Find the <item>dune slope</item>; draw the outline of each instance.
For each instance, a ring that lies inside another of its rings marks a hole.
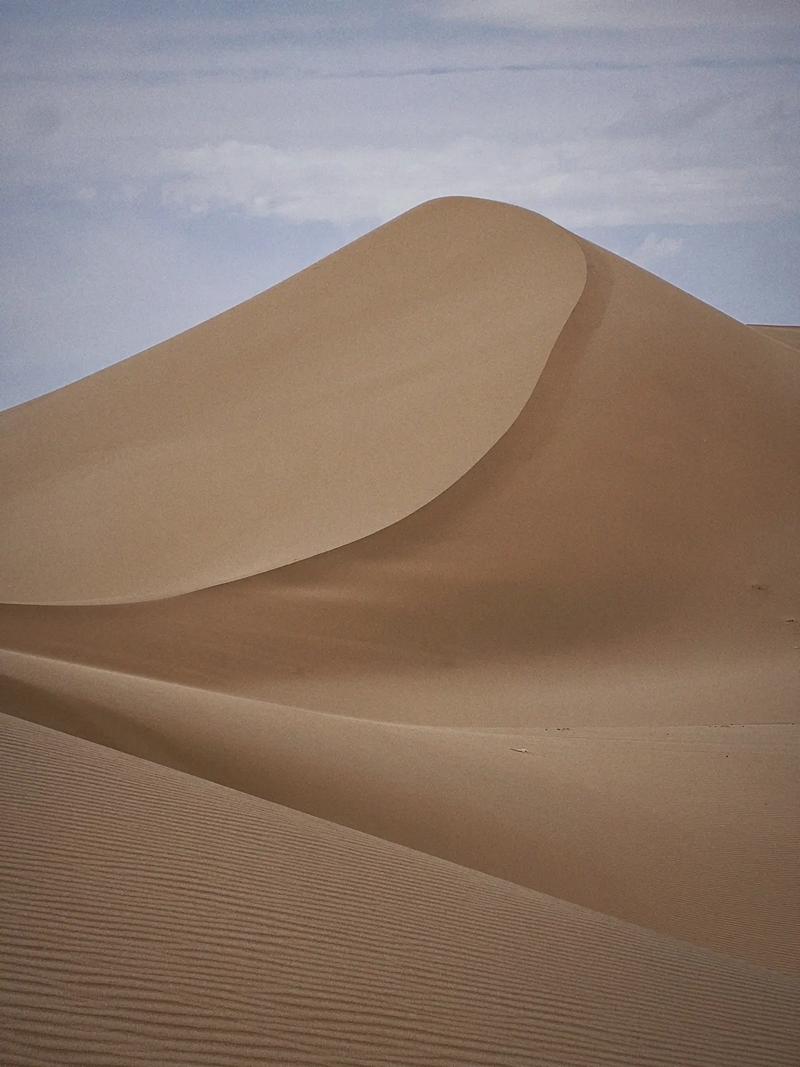
[[[551,1064],[790,1064],[796,1062],[800,990],[782,977],[458,867],[55,732],[1,716],[1,734],[8,774],[0,782],[4,801],[20,807],[14,825],[5,824],[2,947],[16,980],[4,999],[3,1063],[11,1065],[124,1064],[376,1063]]]
[[[132,601],[173,595],[271,569],[363,537],[415,511],[455,481],[495,443],[522,409],[585,281],[585,263],[576,240],[550,222],[514,207],[455,200],[424,205],[329,257],[279,286],[137,357],[5,413],[0,421],[0,484],[8,506],[0,520],[0,536],[7,547],[0,579],[0,600],[35,603]]]
[[[490,729],[421,727],[336,716],[0,651],[0,698],[21,717],[340,823],[696,943],[800,975],[800,864],[797,853],[797,774],[800,763],[800,731],[791,725]]]
[[[800,348],[800,327],[795,326],[767,325],[755,324],[751,327],[771,339],[776,340],[795,348]]]
[[[135,358],[0,416],[5,544],[0,585],[0,683],[4,736],[5,829],[13,835],[3,872],[12,908],[8,1063],[277,1062],[744,1064],[793,1062],[799,965],[800,695],[800,362],[782,339],[732,320],[650,274],[520,208],[456,197],[421,206],[256,299]]]
[[[793,720],[798,706],[798,630],[800,583],[796,547],[800,530],[797,412],[800,408],[800,365],[791,351],[610,254],[584,244],[589,279],[524,408],[506,434],[455,484],[405,519],[345,546],[249,579],[158,602],[90,608],[0,608],[0,646],[342,714],[439,724],[554,725]]]

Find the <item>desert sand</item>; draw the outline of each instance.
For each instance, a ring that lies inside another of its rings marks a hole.
[[[800,348],[800,327],[796,326],[788,326],[757,324],[753,324],[752,328],[766,336],[795,348]]]
[[[4,1064],[108,1063],[797,1064],[800,1050],[800,715],[800,363],[792,327],[746,326],[529,211],[488,201],[453,197],[424,204],[247,303],[99,374],[0,414],[3,509],[0,624],[3,760]]]

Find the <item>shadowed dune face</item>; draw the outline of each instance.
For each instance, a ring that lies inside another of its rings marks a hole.
[[[45,778],[36,819],[54,809],[61,775],[79,810],[122,781],[120,819],[164,787],[185,818],[216,827],[247,893],[270,873],[250,845],[264,827],[284,824],[274,802],[323,818],[334,857],[305,869],[324,882],[332,872],[390,866],[404,882],[403,904],[386,881],[375,884],[423,955],[430,931],[421,901],[436,898],[459,916],[478,872],[505,879],[459,927],[446,967],[463,1017],[477,1010],[481,1025],[454,1036],[445,981],[397,975],[372,961],[358,981],[359,1024],[318,1024],[319,1049],[357,1048],[366,1062],[790,1063],[786,1003],[767,1026],[752,1005],[728,1009],[759,981],[741,960],[770,968],[764,990],[793,990],[786,973],[800,969],[797,712],[800,707],[800,362],[774,330],[743,326],[626,262],[523,210],[467,198],[420,207],[264,295],[141,356],[0,417],[8,506],[0,609],[0,695],[8,712],[39,725],[10,725],[11,747]],[[537,972],[523,969],[544,999],[512,1002],[496,952],[507,950],[490,919],[497,893],[514,895]],[[173,864],[163,840],[146,841],[157,806],[142,809],[142,841],[166,901],[151,921],[175,949],[184,936],[175,880],[197,876],[181,849]],[[228,900],[211,890],[204,959],[259,971],[261,918],[246,927],[246,950]],[[265,922],[283,928],[297,850],[293,829],[275,841]],[[93,874],[70,873],[47,842],[19,855],[23,880],[42,862],[48,892],[90,895]],[[249,977],[232,985],[232,1034],[262,1055],[239,1010],[264,1012],[265,997],[293,995]],[[65,828],[76,856],[107,856],[121,872],[114,811],[97,811],[95,839]],[[348,907],[335,874],[328,898],[303,900],[299,937],[329,937],[334,912]],[[431,1030],[394,1031],[386,1005],[431,999]],[[605,913],[585,921],[616,933],[592,940],[538,893]],[[706,1018],[724,1019],[704,1045],[683,991],[697,983]],[[299,981],[331,985],[330,957],[304,958]],[[386,914],[366,920],[370,946],[394,944],[398,934]],[[192,1062],[181,1009],[167,1024],[177,1062]],[[298,1044],[303,1019],[281,1031],[300,1062],[314,1062],[317,1046]],[[106,882],[87,921],[114,943],[114,923],[104,917]],[[44,957],[81,971],[49,926]],[[186,1013],[196,1020],[208,990],[188,983]],[[355,860],[345,826],[374,835]],[[558,932],[530,942],[531,915]],[[665,998],[657,1021],[636,991]],[[366,973],[375,975],[388,1000],[365,993]],[[58,1023],[79,1043],[82,1022]],[[143,975],[133,965],[124,972],[134,989]]]
[[[792,353],[607,252],[585,246],[589,269],[585,290],[554,347],[531,398],[507,433],[455,484],[407,518],[369,537],[279,570],[159,603],[88,609],[6,609],[0,612],[0,640],[8,647],[339,713],[426,723],[542,723],[703,722],[736,719],[745,691],[753,722],[793,718],[797,705],[797,629],[783,620],[800,615],[796,546],[800,517],[797,470],[800,369]]]
[[[751,328],[773,340],[776,340],[794,348],[800,348],[800,326],[754,325]]]

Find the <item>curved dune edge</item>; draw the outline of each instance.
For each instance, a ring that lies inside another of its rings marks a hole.
[[[284,568],[156,603],[79,607],[0,606],[0,647],[340,714],[433,724],[470,725],[500,718],[505,725],[612,725],[794,720],[798,707],[797,658],[800,585],[797,563],[800,511],[797,454],[800,366],[793,352],[611,254],[585,244],[588,279],[527,403],[503,437],[458,481],[410,516],[367,537]]]
[[[0,416],[3,507],[0,535],[5,547],[0,599],[6,603],[75,604],[131,602],[169,597],[272,570],[358,540],[409,515],[439,495],[479,461],[508,429],[528,400],[553,345],[585,287],[586,265],[578,240],[552,223],[519,207],[465,198],[449,198],[423,204],[256,298],[140,355]]]
[[[750,328],[772,340],[777,341],[793,348],[800,349],[800,327],[796,326],[766,325],[768,324],[752,324]]]
[[[3,1062],[13,1067],[143,1063],[241,1065],[254,1063],[575,1064],[793,1065],[800,1036],[800,990],[794,981],[421,854],[45,729],[0,715],[0,731],[8,772],[0,780],[0,795],[20,813],[14,823],[4,823],[3,948],[13,992],[4,998]]]
[[[515,729],[496,724],[459,729],[401,725],[332,715],[29,656],[0,651],[0,696],[6,709],[23,718],[378,836],[688,941],[781,970],[800,973],[800,930],[795,920],[800,870],[796,846],[796,783],[800,760],[800,732],[791,725]]]

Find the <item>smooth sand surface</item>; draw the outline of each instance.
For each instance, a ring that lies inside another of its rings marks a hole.
[[[795,348],[800,348],[800,326],[788,326],[759,324],[755,324],[751,327],[764,335]]]
[[[425,204],[258,298],[136,358],[0,416],[4,485],[0,692],[8,719],[8,826],[17,840],[5,863],[13,908],[32,905],[11,931],[23,947],[10,957],[14,1015],[9,1063],[91,1063],[794,1063],[800,954],[800,732],[800,368],[796,351],[771,329],[741,325],[640,269],[519,208],[456,197]]]
[[[35,603],[132,601],[174,595],[281,566],[361,538],[417,510],[464,474],[505,432],[528,400],[552,346],[583,289],[587,269],[577,241],[559,227],[522,209],[480,202],[423,205],[256,298],[130,360],[5,413],[0,423],[0,484],[7,506],[0,521],[0,539],[5,545],[0,600]]]

